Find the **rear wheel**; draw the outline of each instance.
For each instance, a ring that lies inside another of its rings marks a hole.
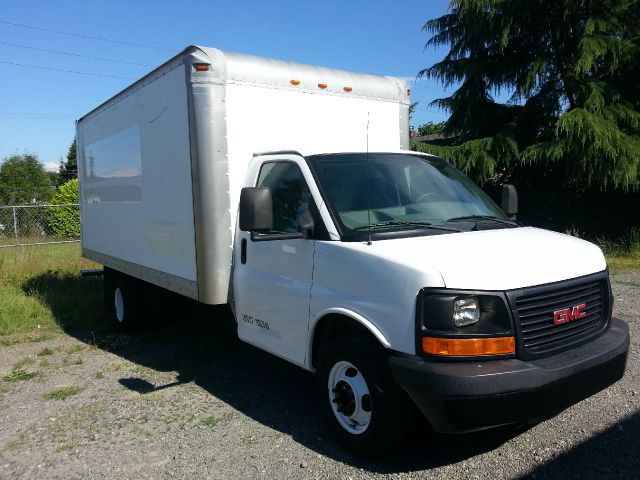
[[[105,267],[104,272],[104,301],[112,324],[118,329],[128,330],[134,325],[139,322],[142,312],[143,298],[143,289],[140,281],[129,276],[121,273],[109,268]]]
[[[318,376],[318,390],[324,412],[330,419],[330,424],[340,443],[347,448],[361,454],[383,453],[398,447],[405,441],[413,408],[409,401],[391,376],[384,349],[375,342],[366,338],[350,337],[340,337],[332,342],[323,349]]]

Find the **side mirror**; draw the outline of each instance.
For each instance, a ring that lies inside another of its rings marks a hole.
[[[272,196],[269,188],[261,187],[248,187],[241,190],[239,213],[239,226],[241,231],[256,232],[267,232],[273,230],[273,215]]]
[[[518,212],[518,198],[516,189],[514,185],[510,184],[504,184],[502,191],[502,203],[501,207],[505,214],[510,217],[515,219],[515,216]]]

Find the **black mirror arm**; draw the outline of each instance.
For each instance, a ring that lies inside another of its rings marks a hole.
[[[514,185],[508,184],[504,184],[502,191],[502,203],[501,207],[504,212],[510,219],[515,220],[518,212],[518,197],[516,189]]]
[[[308,239],[313,237],[315,228],[314,218],[309,208],[308,208],[298,217],[298,230],[303,234],[303,238]]]

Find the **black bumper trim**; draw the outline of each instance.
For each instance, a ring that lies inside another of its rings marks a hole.
[[[476,430],[505,424],[529,421],[550,416],[614,383],[623,377],[629,345],[629,332],[626,322],[613,318],[609,327],[601,336],[579,347],[545,358],[529,361],[514,359],[479,361],[459,363],[444,363],[428,362],[419,357],[390,356],[390,365],[396,381],[407,392],[431,423],[435,430],[443,432],[459,432]]]

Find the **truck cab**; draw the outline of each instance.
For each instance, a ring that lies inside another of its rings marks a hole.
[[[234,248],[233,295],[239,338],[318,374],[320,400],[338,435],[346,446],[365,452],[387,448],[411,424],[410,412],[417,406],[437,432],[462,432],[538,420],[549,416],[617,381],[623,375],[629,342],[627,324],[612,317],[613,301],[605,259],[598,247],[580,239],[518,224],[462,173],[441,158],[412,152],[382,153],[347,153],[304,156],[296,152],[278,152],[255,155],[250,164],[241,196]]]

